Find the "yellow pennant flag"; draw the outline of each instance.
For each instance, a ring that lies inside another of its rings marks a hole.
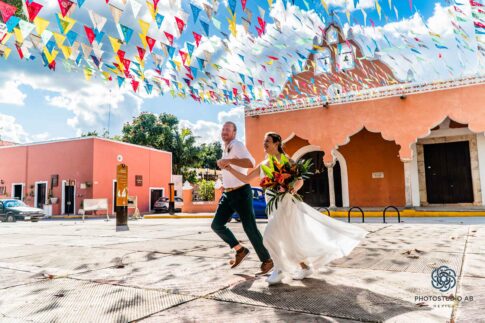
[[[152,16],[153,20],[157,19],[156,18],[156,14],[155,9],[153,3],[149,2],[151,1],[146,1],[147,6]]]
[[[227,19],[229,24],[229,30],[230,30],[232,35],[235,37],[237,36],[236,21],[236,14],[235,16],[234,14],[233,19]]]
[[[11,52],[11,49],[3,45],[0,45],[0,52],[3,52],[3,55],[5,59],[9,59],[8,58]]]
[[[329,14],[328,7],[328,5],[325,0],[321,0],[321,3],[325,9],[327,13],[328,14]]]
[[[91,78],[93,74],[92,70],[88,69],[90,68],[85,67],[84,70],[84,74],[87,81],[88,79],[88,82]]]
[[[21,32],[19,28],[14,28],[14,33],[16,41],[21,44],[22,42],[23,44],[23,40],[24,40]]]
[[[141,19],[138,20],[142,33],[142,34],[146,36],[148,33],[148,31],[150,27],[150,23],[147,22]]]
[[[54,32],[54,36],[57,46],[60,48],[63,44],[66,38],[65,36]]]
[[[50,23],[49,21],[41,18],[37,16],[34,20],[34,23],[36,27],[36,30],[39,36],[43,33]]]
[[[148,44],[146,40],[146,35],[144,35],[140,33],[139,36],[141,40],[144,50],[145,49],[147,48]]]
[[[1,40],[1,44],[6,44],[7,42],[10,38],[12,34],[11,33],[7,33],[7,35],[6,33],[2,41]]]
[[[62,46],[59,46],[65,58],[65,59],[69,59],[69,58],[71,55],[71,49],[70,47],[61,45]]]
[[[117,53],[119,51],[122,42],[119,39],[109,36],[109,40],[113,49],[114,53]]]
[[[378,0],[375,0],[376,8],[380,19],[381,21],[381,6],[379,4]]]

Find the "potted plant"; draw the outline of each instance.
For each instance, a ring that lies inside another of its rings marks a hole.
[[[53,193],[52,189],[50,190],[49,191],[49,196],[48,196],[50,200],[51,204],[56,204],[58,202],[58,198],[53,195]]]

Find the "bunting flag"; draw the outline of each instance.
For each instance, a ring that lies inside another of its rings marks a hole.
[[[0,57],[11,60],[36,60],[53,72],[60,66],[91,81],[102,80],[139,92],[151,94],[169,93],[175,97],[188,98],[207,103],[244,104],[275,102],[281,106],[297,97],[314,98],[329,95],[331,84],[342,86],[339,94],[351,91],[357,93],[374,87],[387,86],[417,81],[419,77],[429,79],[455,76],[476,65],[478,76],[485,71],[485,9],[483,1],[474,0],[449,2],[441,5],[450,20],[447,32],[433,31],[428,10],[422,10],[422,4],[410,1],[402,3],[376,0],[364,2],[358,0],[346,1],[270,0],[249,2],[245,0],[207,1],[183,0],[179,1],[139,0],[100,1],[58,0],[53,14],[45,11],[45,2],[34,0],[22,0],[23,8],[16,8],[10,1],[0,0]],[[416,26],[407,33],[399,34],[399,27],[390,32],[384,27],[390,23],[399,23],[411,20]],[[429,16],[421,17],[424,11]]]

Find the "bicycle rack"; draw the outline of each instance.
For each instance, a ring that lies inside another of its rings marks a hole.
[[[351,212],[353,209],[357,209],[361,212],[362,216],[362,223],[364,223],[364,211],[359,207],[351,207],[348,212],[348,221],[350,224],[350,216]]]
[[[398,223],[400,223],[400,212],[397,207],[393,206],[388,206],[384,209],[383,214],[383,223],[386,223],[385,216],[388,209],[393,209],[397,212],[398,216]]]
[[[323,208],[324,212],[325,210],[327,214],[329,217],[331,216],[330,211],[329,209],[325,207],[322,207],[318,210],[321,212]]]

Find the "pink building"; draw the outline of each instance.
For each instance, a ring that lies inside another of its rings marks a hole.
[[[129,196],[137,196],[139,212],[149,212],[157,198],[164,195],[168,192],[168,184],[171,180],[172,166],[172,153],[102,138],[90,137],[0,147],[0,197],[13,197],[23,200],[31,206],[40,207],[49,202],[49,194],[58,198],[58,202],[53,205],[53,214],[77,214],[84,199],[99,198],[107,198],[109,202],[109,213],[114,213],[114,194],[116,187],[116,166],[121,161],[129,167]]]

